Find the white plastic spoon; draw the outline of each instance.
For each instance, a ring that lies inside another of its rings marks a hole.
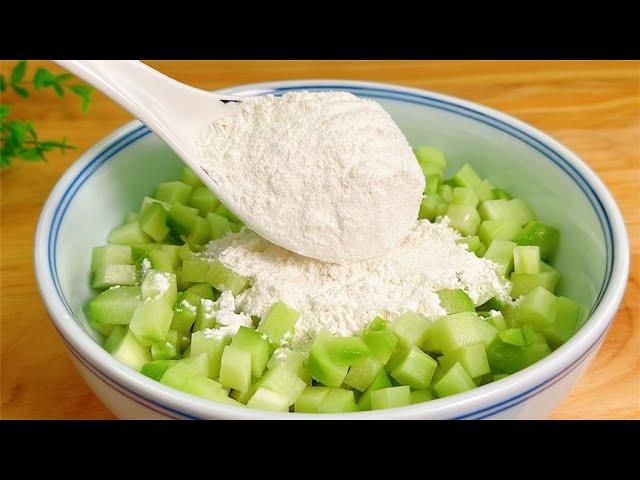
[[[325,130],[317,132],[322,140],[317,148],[321,151],[333,151],[333,141],[325,132],[338,131],[338,135],[348,138],[354,161],[346,161],[338,156],[326,161],[339,164],[343,170],[325,178],[320,165],[313,180],[316,189],[324,189],[313,197],[313,206],[307,206],[294,197],[295,203],[269,204],[273,211],[250,212],[250,206],[257,204],[250,193],[244,196],[245,201],[239,203],[236,189],[245,187],[242,181],[232,185],[214,181],[199,165],[202,152],[198,142],[203,131],[218,119],[239,113],[243,97],[217,95],[182,84],[137,61],[79,60],[58,60],[57,63],[103,92],[143,122],[169,145],[215,195],[254,232],[279,246],[320,260],[338,263],[381,255],[398,245],[414,223],[424,186],[424,178],[404,136],[380,106],[369,105],[362,107],[371,115],[363,120],[360,103],[354,107],[355,97],[343,98],[342,103],[323,105],[327,115],[319,122]],[[275,172],[268,171],[253,180],[255,184],[279,174],[277,161],[266,166]],[[342,189],[336,196],[327,190],[325,180],[338,183]],[[282,211],[291,212],[284,228],[276,220]],[[323,217],[319,221],[313,214],[318,204],[323,206]],[[344,105],[348,106],[347,111],[353,124],[344,123]],[[389,137],[383,142],[377,141],[382,128]],[[248,185],[246,191],[263,192],[255,185]]]

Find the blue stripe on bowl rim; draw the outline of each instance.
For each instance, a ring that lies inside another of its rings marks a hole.
[[[377,87],[363,87],[330,83],[325,85],[276,87],[260,93],[271,93],[277,95],[296,90],[319,91],[340,89],[364,97],[407,102],[450,112],[482,123],[514,137],[540,153],[573,180],[583,193],[596,213],[605,239],[605,250],[606,262],[604,279],[590,314],[597,308],[611,279],[614,260],[613,241],[613,234],[610,220],[603,205],[591,186],[574,166],[559,153],[552,148],[526,132],[501,120],[469,107],[423,94],[389,90]],[[48,267],[58,296],[71,316],[75,315],[62,290],[58,276],[56,256],[58,233],[66,212],[74,197],[87,180],[112,157],[125,148],[151,133],[147,126],[141,125],[106,147],[87,163],[72,181],[64,192],[54,212],[48,238]],[[599,344],[606,335],[606,331],[574,362],[556,375],[528,390],[496,404],[454,418],[459,419],[486,418],[513,407],[557,383],[577,367]],[[94,374],[127,397],[153,410],[168,416],[186,418],[198,418],[193,416],[146,399],[115,381],[89,362],[65,340],[73,355]]]

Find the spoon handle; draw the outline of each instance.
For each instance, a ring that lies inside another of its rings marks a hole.
[[[238,97],[217,95],[181,83],[157,71],[137,60],[56,60],[55,62],[102,92],[126,109],[164,139],[185,160],[190,156],[189,141],[197,127],[204,125],[208,119],[227,114],[224,102],[237,101]]]
[[[175,96],[177,89],[189,90],[193,94],[209,94],[176,81],[136,60],[56,60],[55,62],[92,85],[128,110],[137,117],[144,121],[143,117],[148,110],[161,112],[165,102]]]

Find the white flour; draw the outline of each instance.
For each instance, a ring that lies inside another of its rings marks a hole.
[[[241,326],[252,327],[252,321],[249,315],[242,313],[236,313],[235,297],[228,291],[224,291],[216,301],[208,299],[201,299],[201,305],[203,309],[203,315],[208,319],[215,318],[216,328],[210,329],[204,329],[205,336],[215,336],[220,337],[228,335],[235,335],[238,330]]]
[[[462,288],[477,305],[495,295],[502,299],[508,298],[509,285],[497,272],[497,265],[488,260],[476,257],[466,246],[455,244],[460,235],[449,226],[446,217],[442,222],[432,224],[427,221],[415,221],[411,232],[398,247],[383,257],[340,265],[323,263],[288,251],[270,243],[246,229],[210,243],[206,252],[200,255],[209,258],[217,258],[235,272],[252,278],[252,287],[236,297],[236,308],[247,314],[263,316],[272,303],[283,301],[301,313],[292,344],[299,347],[307,344],[321,328],[342,336],[359,333],[377,314],[391,321],[406,312],[417,312],[429,317],[445,314],[436,292],[441,289]]]
[[[358,98],[346,92],[294,92],[277,98],[270,95],[244,99],[238,114],[216,120],[201,134],[199,164],[213,181],[229,194],[231,208],[253,230],[283,247],[303,255],[328,262],[339,263],[379,256],[396,247],[409,231],[417,215],[424,185],[424,178],[409,144],[401,131],[384,109],[377,102]]]

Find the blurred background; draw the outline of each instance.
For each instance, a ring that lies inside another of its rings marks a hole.
[[[453,95],[506,112],[553,136],[586,161],[612,191],[624,216],[631,242],[632,258],[631,273],[625,297],[609,334],[590,370],[566,400],[551,414],[553,419],[640,418],[640,329],[638,269],[640,262],[640,61],[386,61],[146,61],[149,65],[178,80],[200,88],[212,90],[240,84],[289,79],[350,79],[393,83]],[[33,237],[38,216],[50,190],[67,167],[92,144],[132,119],[130,114],[98,92],[91,92],[50,61],[0,61],[3,148],[0,161],[3,167],[0,176],[0,419],[32,418],[103,419],[114,418],[96,398],[71,364],[63,343],[51,323],[38,294],[32,266]],[[8,135],[21,135],[25,146],[19,155],[5,145]]]

